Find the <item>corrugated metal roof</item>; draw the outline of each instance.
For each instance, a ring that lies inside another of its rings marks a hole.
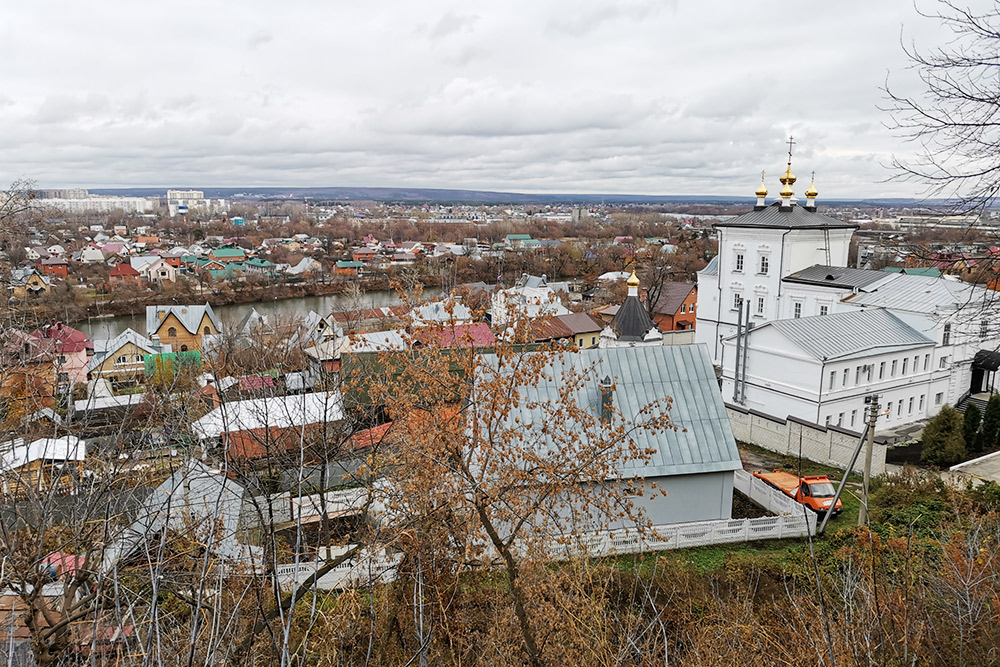
[[[974,304],[981,304],[988,298],[988,292],[982,287],[950,279],[906,274],[886,274],[892,279],[860,289],[861,293],[850,298],[846,303],[859,306],[888,308],[912,312],[931,313],[940,310],[951,310]]]
[[[811,284],[835,287],[852,288],[858,288],[871,285],[880,281],[892,280],[887,274],[879,271],[846,267],[839,267],[820,265],[813,265],[782,278],[784,282]]]
[[[654,451],[648,464],[632,463],[620,471],[623,478],[651,477],[739,470],[742,464],[712,365],[704,345],[677,345],[583,350],[554,357],[546,378],[533,386],[521,387],[522,409],[508,418],[521,420],[515,428],[523,429],[526,442],[547,446],[548,441],[541,429],[553,416],[540,408],[528,409],[528,405],[536,402],[544,404],[556,398],[564,385],[562,378],[567,372],[574,372],[591,379],[577,393],[577,404],[598,413],[601,401],[600,380],[609,375],[616,384],[613,399],[616,408],[627,421],[641,420],[640,410],[654,401],[671,398],[670,418],[679,429],[654,434],[641,430],[635,434],[636,445]],[[496,363],[491,357],[485,357],[486,363]],[[573,428],[563,421],[562,427]]]
[[[158,329],[162,320],[171,314],[175,316],[184,328],[190,333],[199,334],[199,327],[204,315],[208,315],[210,320],[217,330],[222,330],[219,321],[210,304],[207,302],[203,305],[152,305],[146,307],[146,317],[147,335],[153,335]]]
[[[716,223],[713,227],[754,227],[790,229],[829,228],[847,228],[856,229],[860,226],[854,223],[846,222],[821,214],[807,210],[801,206],[795,205],[783,209],[778,201],[774,203],[760,210],[756,210],[729,220]]]
[[[753,329],[750,334],[752,350],[754,336],[767,327],[774,327],[793,343],[800,347],[811,356],[820,360],[846,359],[859,354],[877,351],[886,352],[890,349],[904,349],[934,344],[931,340],[922,335],[890,312],[880,309],[872,309],[793,319],[773,321]]]
[[[719,257],[715,255],[708,263],[705,268],[698,272],[699,273],[705,275],[718,275]]]
[[[199,439],[217,438],[223,433],[264,428],[293,428],[325,422],[330,423],[344,419],[341,396],[338,391],[262,398],[228,402],[216,408],[192,424],[192,430]]]

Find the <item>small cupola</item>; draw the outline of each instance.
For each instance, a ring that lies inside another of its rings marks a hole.
[[[638,292],[640,281],[633,268],[631,276],[627,279],[628,292],[628,296],[633,296],[638,297]]]
[[[765,176],[765,171],[761,170],[761,183],[755,193],[757,199],[755,207],[755,210],[762,210],[766,205],[765,199],[768,193],[764,180]]]
[[[815,186],[815,172],[812,173],[812,181],[809,187],[805,192],[807,202],[805,206],[808,210],[815,212],[816,208],[816,199],[818,192]]]
[[[797,179],[791,169],[792,151],[792,147],[794,143],[793,137],[789,137],[789,141],[788,160],[786,170],[779,179],[783,186],[780,192],[781,200],[781,208],[786,209],[790,209],[792,205],[792,198],[794,194],[792,187]]]

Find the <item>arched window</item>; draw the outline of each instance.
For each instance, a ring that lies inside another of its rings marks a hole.
[[[181,347],[181,351],[183,352],[188,351],[188,346],[186,345],[182,345]]]
[[[172,327],[171,326],[168,330],[168,337],[176,337],[177,333],[176,328]]]
[[[206,335],[210,335],[211,333],[210,328],[209,326],[205,326],[203,330],[203,333]]]

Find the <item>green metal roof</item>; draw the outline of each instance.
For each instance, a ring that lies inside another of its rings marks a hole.
[[[245,253],[242,249],[236,248],[223,248],[219,249],[215,249],[211,251],[212,255],[219,258],[225,258],[244,257]]]
[[[640,430],[633,435],[638,447],[652,450],[651,460],[645,464],[633,462],[620,471],[622,478],[651,477],[733,471],[743,467],[713,367],[704,345],[661,346],[657,345],[569,352],[554,358],[543,378],[533,386],[519,387],[522,397],[520,410],[510,413],[511,427],[522,431],[525,443],[535,443],[540,449],[553,446],[544,430],[553,417],[543,406],[551,404],[565,387],[562,378],[569,371],[590,379],[577,392],[577,404],[599,413],[601,401],[600,380],[608,375],[617,385],[612,398],[615,407],[627,421],[641,420],[640,410],[654,401],[670,398],[673,402],[669,412],[673,424],[679,428],[660,433]],[[486,356],[487,372],[496,367],[496,358]]]

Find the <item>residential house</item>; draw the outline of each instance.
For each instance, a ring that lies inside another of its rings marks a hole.
[[[203,350],[203,336],[218,335],[221,330],[221,323],[208,302],[203,305],[172,305],[146,306],[146,330],[149,338],[158,343],[170,345],[175,352],[193,351]]]
[[[85,383],[87,378],[87,369],[89,361],[94,352],[94,342],[84,333],[62,323],[53,323],[34,331],[31,335],[50,344],[54,358],[57,385],[65,385],[69,383]]]
[[[277,270],[277,265],[267,260],[259,258],[252,258],[244,262],[240,263],[240,267],[246,274],[270,277],[274,276]]]
[[[6,404],[6,427],[15,428],[30,416],[46,408],[53,408],[56,388],[55,362],[56,358],[53,342],[16,330],[10,330],[5,340],[0,341],[0,360],[5,371],[0,378],[0,396]]]
[[[504,241],[505,248],[517,250],[528,248],[533,240],[530,234],[507,234]]]
[[[144,255],[130,258],[131,265],[139,272],[142,279],[145,283],[154,284],[162,284],[168,282],[175,282],[177,269],[161,257],[153,255]]]
[[[353,261],[365,263],[372,263],[377,257],[378,253],[375,249],[366,247],[361,247],[352,249],[352,257]]]
[[[125,263],[120,263],[109,271],[109,284],[112,288],[129,287],[133,287],[137,288],[141,286],[142,282],[141,274],[129,264]]]
[[[430,345],[440,349],[457,348],[492,348],[496,343],[496,338],[488,324],[483,322],[478,323],[452,324],[422,328],[415,333],[414,347],[421,347]]]
[[[283,455],[301,450],[303,441],[308,443],[314,438],[328,438],[333,432],[346,434],[342,401],[339,392],[330,391],[232,401],[221,404],[192,425],[192,431],[204,447],[217,447],[236,458],[257,459],[272,455]]]
[[[335,272],[337,276],[354,277],[359,276],[360,271],[363,266],[363,263],[359,261],[345,261],[337,261],[335,267]]]
[[[105,259],[104,253],[98,248],[89,245],[87,248],[83,249],[80,253],[78,261],[84,264],[94,264],[103,263]]]
[[[664,284],[653,310],[653,319],[662,332],[691,330],[695,328],[696,322],[697,286],[693,284],[668,282]]]
[[[296,265],[289,268],[285,271],[286,274],[294,276],[303,276],[307,274],[323,275],[323,269],[322,265],[319,261],[309,257],[303,257]]]
[[[117,386],[137,384],[144,379],[144,355],[170,353],[172,346],[152,341],[130,328],[111,339],[102,339],[94,341],[94,352],[87,365],[88,379],[103,378]]]
[[[219,248],[211,250],[207,255],[210,259],[225,263],[239,261],[244,261],[246,257],[244,250],[240,248]]]
[[[567,283],[549,283],[545,274],[540,277],[524,274],[514,287],[504,290],[494,290],[491,296],[491,311],[492,323],[496,326],[505,326],[513,318],[535,319],[546,316],[564,315],[570,312],[561,302],[560,293],[568,294],[570,290]]]
[[[573,345],[578,349],[588,349],[598,347],[600,334],[605,325],[600,321],[586,313],[572,313],[565,315],[545,317],[532,322],[532,337],[535,342],[547,342]]]
[[[11,269],[8,288],[12,296],[17,299],[39,298],[49,293],[52,286],[51,279],[37,270],[34,266]]]
[[[472,310],[456,299],[451,297],[444,301],[436,301],[416,306],[410,310],[409,315],[414,326],[424,326],[438,324],[470,324],[473,320]]]
[[[0,487],[5,498],[16,496],[22,497],[32,490],[44,493],[67,493],[73,490],[73,477],[69,475],[70,468],[79,472],[86,457],[86,443],[75,436],[68,435],[58,438],[45,438],[29,442],[20,438],[0,444]]]
[[[68,277],[68,273],[69,263],[64,257],[51,257],[41,259],[36,265],[42,273],[50,277],[54,277],[64,279]]]

